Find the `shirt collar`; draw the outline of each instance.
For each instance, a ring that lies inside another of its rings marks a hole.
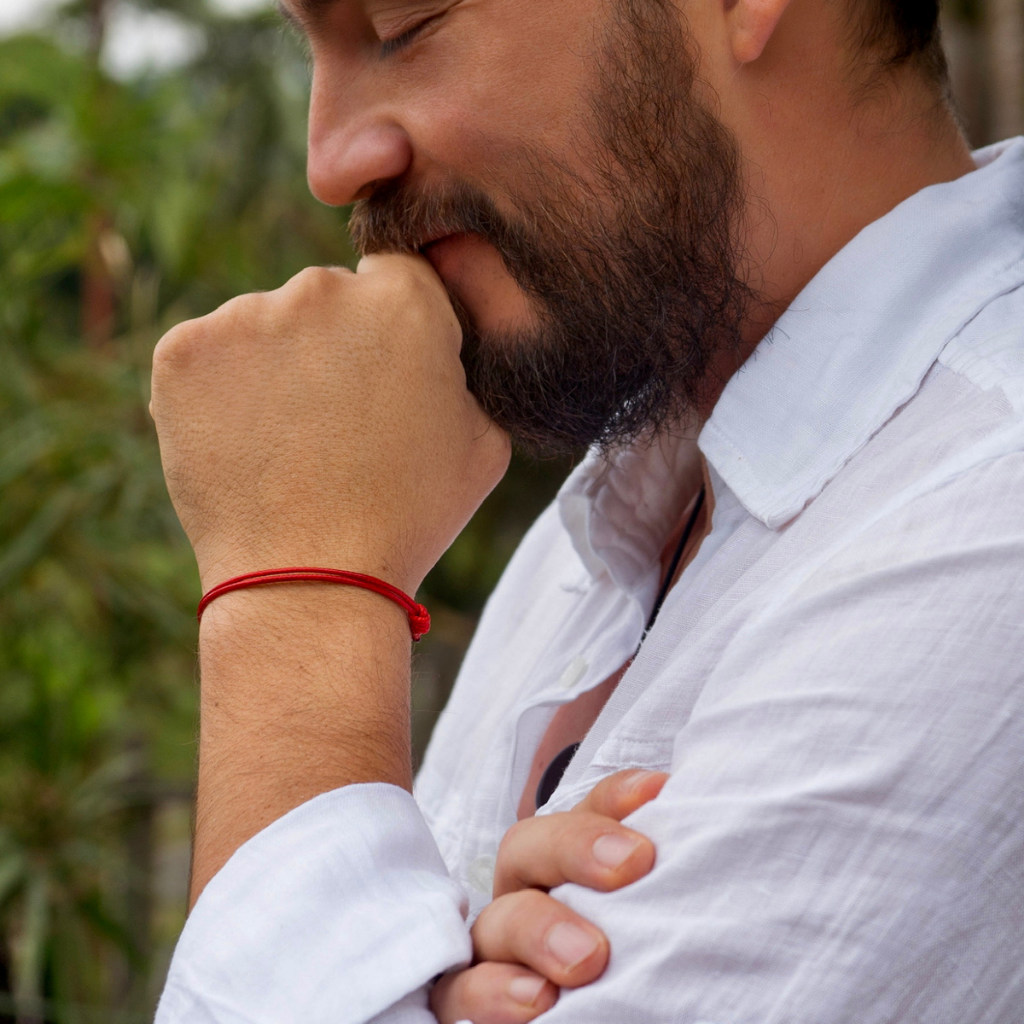
[[[592,451],[566,481],[557,497],[562,521],[585,568],[595,579],[608,572],[619,588],[633,594],[651,588],[650,570],[658,557],[686,495],[694,493],[702,476],[699,453],[692,437],[688,441],[678,435],[661,434],[656,439],[613,451],[606,456]]]
[[[726,387],[697,441],[708,459],[751,514],[774,530],[795,517],[914,393],[946,344],[995,296],[1019,285],[1024,279],[1024,139],[1014,139],[973,154],[979,169],[958,179],[923,189],[863,230],[812,279]]]
[[[818,272],[727,385],[698,438],[699,448],[751,515],[775,530],[796,516],[915,391],[946,344],[992,298],[1024,282],[1024,139],[1015,139],[975,152],[976,172],[916,193],[882,218],[866,227]],[[650,571],[687,495],[701,480],[697,449],[691,438],[667,435],[605,455],[591,453],[565,482],[558,498],[561,519],[586,569],[596,579],[606,572],[628,593],[650,588]]]

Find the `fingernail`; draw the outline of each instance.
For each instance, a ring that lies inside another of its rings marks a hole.
[[[557,924],[547,932],[546,943],[549,950],[562,965],[566,971],[570,971],[587,958],[597,949],[598,941],[592,934],[573,924],[562,922]]]
[[[545,985],[545,979],[536,977],[518,976],[509,981],[508,992],[513,1000],[523,1005],[530,1007],[534,1006]]]
[[[628,777],[624,788],[627,793],[632,793],[650,778],[659,774],[658,772],[649,770],[637,770]]]
[[[627,860],[640,845],[639,841],[618,833],[607,833],[597,837],[592,846],[592,853],[595,860],[604,867],[611,869],[617,869]]]

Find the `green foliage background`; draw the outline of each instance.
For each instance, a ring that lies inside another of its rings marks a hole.
[[[97,60],[103,7],[94,0],[63,9],[50,32],[0,40],[0,893],[0,1021],[122,1022],[149,1020],[170,949],[183,918],[185,852],[195,751],[194,607],[199,594],[192,557],[166,497],[147,403],[150,354],[157,339],[172,323],[207,312],[239,292],[276,287],[307,264],[351,262],[343,213],[317,204],[305,184],[305,116],[309,75],[304,51],[273,14],[219,19],[197,2],[162,3],[203,27],[207,46],[186,68],[125,83],[110,79]],[[418,747],[426,741],[480,607],[525,527],[552,494],[566,467],[518,464],[423,588],[435,614],[436,628],[418,653],[415,716]]]

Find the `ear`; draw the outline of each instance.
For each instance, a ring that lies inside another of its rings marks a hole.
[[[759,58],[775,30],[783,14],[792,0],[724,0],[733,55],[739,64],[747,64]]]

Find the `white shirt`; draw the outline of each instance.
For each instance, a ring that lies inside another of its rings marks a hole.
[[[697,441],[669,440],[584,461],[525,539],[489,603],[412,796],[387,785],[353,786],[322,795],[290,813],[245,844],[205,890],[181,936],[157,1018],[158,1024],[428,1024],[427,985],[470,954],[466,919],[488,901],[494,855],[515,811],[535,749],[554,712],[619,669],[638,643],[659,579],[659,550],[699,480],[698,446],[709,464],[715,504],[712,529],[542,814],[568,808],[606,775],[628,766],[672,771],[664,792],[627,821],[656,841],[659,859],[649,877],[606,895],[567,885],[554,894],[607,932],[614,952],[598,982],[563,994],[543,1020],[555,1024],[1022,1024],[1024,1006],[1024,139],[976,153],[978,172],[924,190],[860,233],[820,271],[728,385]]]

